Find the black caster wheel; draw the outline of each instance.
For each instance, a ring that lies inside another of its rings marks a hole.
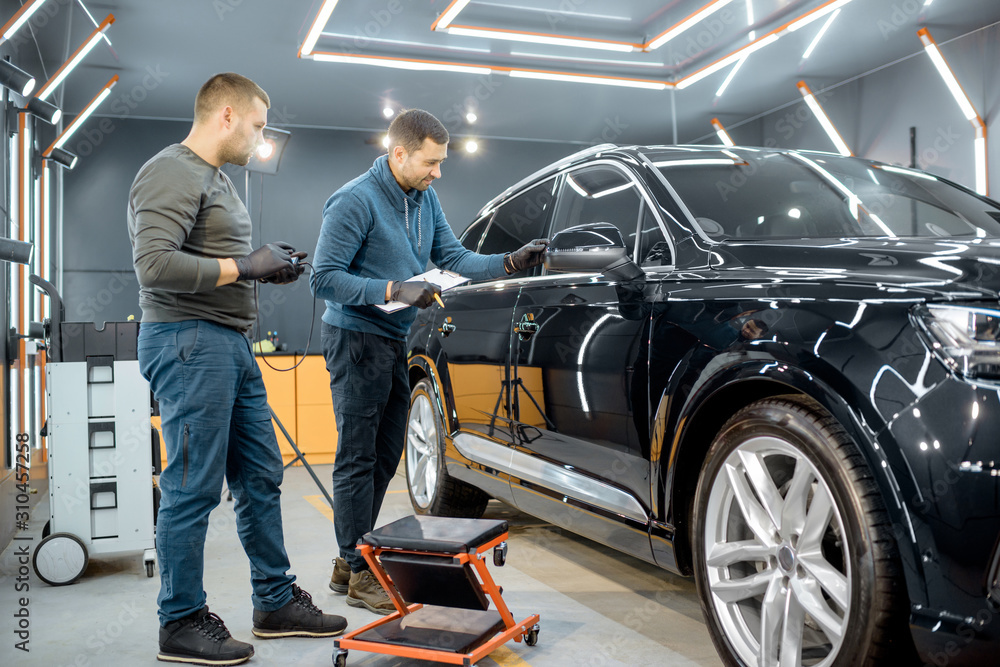
[[[500,567],[504,566],[506,560],[507,550],[507,543],[504,541],[493,548],[493,561],[495,566]]]
[[[538,641],[538,634],[540,629],[538,624],[535,624],[524,636],[524,640],[527,646],[533,646],[537,645]]]
[[[153,578],[155,570],[155,566],[154,562],[150,561],[145,561],[145,570],[147,578]]]
[[[333,656],[333,661],[334,667],[346,667],[347,661],[348,651],[345,649],[336,649]]]
[[[86,569],[89,562],[89,557],[84,543],[77,537],[68,533],[55,533],[49,535],[40,541],[34,552],[32,563],[35,571],[39,578],[46,583],[53,586],[67,585],[76,581]]]

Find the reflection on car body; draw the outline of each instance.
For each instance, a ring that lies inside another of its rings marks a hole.
[[[709,147],[619,147],[605,145],[568,157],[516,184],[485,206],[461,239],[472,250],[504,253],[535,237],[551,236],[545,267],[499,281],[466,284],[444,294],[446,307],[423,310],[408,339],[413,390],[407,442],[407,478],[416,512],[479,517],[491,497],[675,572],[695,576],[710,633],[727,665],[866,664],[947,660],[950,665],[990,663],[1000,624],[990,622],[1000,610],[1000,443],[1000,206],[928,173],[814,152]]]

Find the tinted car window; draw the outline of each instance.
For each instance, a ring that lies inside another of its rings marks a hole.
[[[480,254],[493,254],[510,252],[516,250],[533,239],[543,237],[553,199],[552,194],[555,179],[551,179],[510,200],[499,207],[479,250]]]
[[[576,225],[598,222],[607,222],[617,226],[629,247],[634,249],[640,211],[643,203],[639,191],[625,173],[615,167],[602,165],[573,171],[567,175],[560,189],[559,204],[551,234]]]
[[[461,242],[464,247],[474,252],[478,252],[478,247],[482,238],[484,230],[485,231],[492,216],[488,214],[472,223],[463,234],[461,238]]]
[[[824,237],[905,236],[1000,236],[1000,210],[970,194],[927,175],[891,167],[885,168],[833,156],[762,154],[745,151],[740,156],[746,163],[718,164],[719,160],[699,164],[653,161],[692,213],[706,235],[715,239],[820,238]]]
[[[647,205],[643,204],[642,209],[642,220],[639,234],[638,253],[639,262],[641,266],[667,266],[673,264],[671,249],[654,215]]]

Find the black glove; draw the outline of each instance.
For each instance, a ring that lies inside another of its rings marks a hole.
[[[540,265],[543,261],[543,256],[549,242],[549,239],[535,239],[514,252],[508,253],[504,258],[504,267],[507,273],[510,275],[535,266]]]
[[[433,283],[422,281],[393,281],[390,293],[390,300],[401,302],[421,308],[425,308],[431,305],[435,302],[435,295],[440,295],[440,287]]]
[[[272,244],[289,252],[292,259],[292,268],[284,267],[277,272],[266,277],[260,278],[260,282],[281,285],[288,284],[296,281],[300,275],[304,272],[305,266],[301,263],[309,254],[303,251],[295,251],[294,247],[289,244],[282,242],[275,242]]]
[[[238,280],[254,280],[271,276],[284,269],[295,270],[290,251],[277,244],[269,243],[255,250],[246,256],[238,258],[234,258],[239,272]]]

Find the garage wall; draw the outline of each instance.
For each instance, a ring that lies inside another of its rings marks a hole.
[[[67,149],[81,156],[79,167],[65,174],[64,254],[65,272],[62,288],[68,321],[119,321],[132,314],[139,318],[137,282],[133,271],[126,225],[127,196],[134,176],[145,161],[168,144],[184,140],[191,123],[95,117]],[[313,253],[320,226],[322,206],[333,191],[369,168],[384,149],[370,143],[375,133],[293,128],[277,174],[251,174],[249,207],[255,224],[254,242],[282,240]],[[580,148],[584,145],[481,139],[479,153],[470,155],[453,148],[443,168],[443,178],[435,186],[452,227],[458,232],[470,222],[483,203],[525,175]],[[292,351],[306,348],[312,300],[305,280],[286,287],[262,286],[260,293],[261,331],[275,330]],[[245,193],[245,169],[230,166],[224,167],[241,194]],[[319,325],[323,304],[317,302],[310,351],[319,352]]]
[[[119,320],[139,312],[125,224],[127,191],[138,168],[162,147],[185,138],[189,123],[95,116],[71,149],[82,157],[79,168],[66,174],[64,240],[65,278],[63,288],[68,318],[88,321]],[[910,164],[909,127],[917,127],[918,166],[971,187],[974,183],[972,128],[962,115],[923,50],[903,61],[847,83],[808,79],[855,154],[892,163]],[[332,130],[291,128],[293,132],[277,175],[252,175],[250,209],[266,240],[282,239],[311,252],[319,230],[321,206],[332,191],[367,168],[382,149],[370,143],[373,133]],[[579,144],[484,139],[480,153],[472,156],[453,149],[444,169],[444,178],[435,185],[453,228],[461,230],[485,201],[524,175],[585,145]],[[991,191],[995,199],[1000,190],[1000,131],[995,124],[1000,101],[1000,47],[1000,27],[992,27],[942,45],[943,51],[990,128]],[[729,130],[738,143],[831,150],[830,142],[803,102],[796,100],[782,109],[748,122],[731,124]],[[275,330],[292,350],[305,348],[312,299],[304,282],[287,288],[265,287],[261,290],[261,330]],[[244,192],[244,170],[227,168],[239,191]],[[663,136],[628,137],[629,141],[663,143]],[[319,311],[313,321],[313,351],[318,350]]]
[[[917,127],[917,167],[973,188],[975,184],[973,144],[974,128],[965,118],[923,49],[910,58],[845,84],[829,80],[806,78],[808,83],[851,149],[859,156],[908,166],[910,162],[910,127]],[[1000,196],[1000,125],[996,124],[1000,105],[1000,69],[994,65],[1000,61],[1000,26],[994,26],[941,45],[942,52],[988,127],[987,141],[990,166],[990,193],[995,200]],[[797,102],[749,123],[733,123],[728,129],[737,143],[833,151],[832,144],[803,101]],[[713,136],[704,143],[716,143]]]

